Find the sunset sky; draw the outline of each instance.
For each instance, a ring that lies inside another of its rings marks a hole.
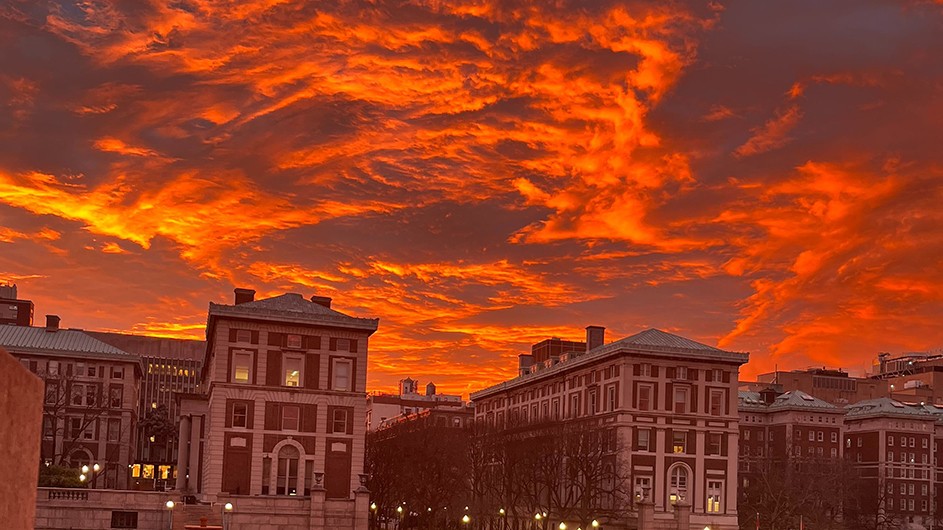
[[[743,378],[772,369],[829,365],[863,373],[877,353],[943,348],[943,3],[898,1],[708,2],[375,0],[323,2],[98,0],[49,2],[12,0],[0,3],[0,281],[16,282],[21,297],[34,300],[37,315],[60,314],[66,327],[202,338],[208,301],[231,303],[233,286],[255,288],[260,298],[287,292],[332,296],[339,311],[382,320],[370,346],[369,389],[388,390],[407,375],[454,393],[465,393],[514,375],[517,355],[550,335],[580,341],[587,325],[604,325],[611,341],[652,326],[727,349],[752,352]]]

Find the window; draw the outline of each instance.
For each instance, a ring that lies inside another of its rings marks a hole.
[[[830,439],[832,443],[836,443],[838,440],[838,433],[836,432],[832,432],[830,436]]]
[[[830,454],[831,458],[836,458],[837,456],[837,449],[833,447],[833,448],[830,449]]]
[[[82,422],[80,418],[69,418],[69,427],[70,437],[73,439],[78,439],[82,432]]]
[[[52,437],[54,434],[54,429],[53,424],[54,418],[50,416],[43,416],[43,437]]]
[[[344,359],[334,359],[332,371],[333,375],[332,390],[347,391],[352,390],[351,381],[351,361]]]
[[[615,385],[612,385],[607,388],[607,411],[615,411],[617,407],[617,400],[616,389]]]
[[[237,329],[235,332],[235,336],[236,342],[243,343],[252,343],[252,334],[250,330]]]
[[[588,414],[591,415],[595,415],[597,412],[597,393],[595,390],[591,390],[588,394],[588,409],[589,407]]]
[[[670,504],[675,505],[678,501],[686,499],[687,494],[688,472],[685,467],[679,465],[672,468],[669,473],[669,482],[668,499]]]
[[[673,442],[672,445],[673,449],[673,453],[685,453],[686,449],[687,433],[682,431],[673,431],[672,438]]]
[[[82,432],[82,438],[86,440],[90,440],[94,439],[96,430],[95,427],[95,421],[90,419]]]
[[[927,447],[928,449],[928,439],[926,438],[922,438],[922,448],[926,449]]]
[[[300,407],[293,405],[286,405],[281,407],[281,430],[299,430]]]
[[[913,483],[909,483],[911,484],[908,484],[908,495],[914,495],[915,486]]]
[[[638,385],[638,397],[637,401],[639,410],[644,411],[652,410],[652,389],[651,385]]]
[[[574,418],[579,416],[579,405],[580,407],[579,398],[579,394],[571,394],[570,399],[569,417]]]
[[[123,387],[120,385],[112,385],[109,389],[109,401],[110,407],[115,408],[121,408],[123,401]]]
[[[637,431],[638,435],[638,451],[650,451],[650,440],[651,430],[647,429],[640,429]]]
[[[251,378],[252,362],[252,352],[245,350],[233,350],[232,367],[232,381],[239,383],[249,383]]]
[[[674,390],[674,409],[675,413],[684,413],[688,412],[688,387],[676,387]]]
[[[134,529],[138,528],[138,512],[122,511],[112,511],[111,524],[111,528],[118,529]]]
[[[687,367],[677,367],[676,370],[676,378],[678,379],[682,379],[686,380],[688,377],[688,372]]]
[[[901,495],[905,495],[907,492],[907,486],[905,483],[901,483],[900,486],[900,493]]]
[[[743,434],[744,436],[744,440],[749,441],[751,437],[751,431],[749,430],[745,430]]]
[[[808,440],[811,441],[815,441],[815,431],[811,430],[808,433]]]
[[[888,447],[889,446],[894,446],[894,441],[895,443],[894,436],[892,435],[888,435],[887,440]]]
[[[123,379],[124,377],[124,368],[114,367],[112,369],[112,379]]]
[[[859,436],[857,439],[856,444],[858,448],[862,447],[862,438]]]
[[[642,501],[649,497],[651,490],[651,477],[637,476],[634,481],[634,493],[636,501]]]
[[[824,432],[822,431],[818,431],[817,434],[817,441],[822,442],[824,441]]]
[[[915,439],[914,437],[910,437],[909,440],[909,447],[913,448],[914,446],[915,448]]]
[[[647,363],[643,363],[639,365],[640,367],[640,375],[646,377],[651,377],[651,368],[652,368],[651,364]]]
[[[231,423],[233,427],[238,427],[243,428],[247,427],[248,407],[247,403],[234,402],[232,410],[232,418]]]
[[[283,382],[284,386],[293,387],[299,387],[301,384],[301,374],[303,363],[301,356],[285,355],[283,358],[283,369],[284,375]]]
[[[47,374],[51,376],[58,376],[59,372],[59,361],[48,361],[47,368]]]
[[[723,411],[723,390],[711,390],[710,395],[709,409],[709,413],[714,416],[718,416],[722,415]]]
[[[109,419],[107,427],[107,442],[116,442],[120,441],[121,423],[119,419]]]
[[[707,513],[722,513],[721,503],[723,484],[721,481],[708,480],[707,483],[707,504],[706,509]]]
[[[298,464],[300,455],[297,449],[292,446],[285,446],[279,451],[278,458],[276,488],[276,495],[297,495]]]
[[[914,511],[914,507],[915,503],[914,499],[908,499],[907,502],[908,508],[907,506],[908,511]]]
[[[346,433],[348,429],[349,413],[347,409],[338,408],[333,410],[332,427],[331,433]]]
[[[84,404],[84,389],[85,385],[79,384],[72,384],[72,393],[71,404],[75,406],[80,406]]]
[[[722,435],[719,433],[708,433],[708,443],[707,454],[712,455],[721,455]]]
[[[302,349],[302,339],[301,335],[287,335],[286,342],[286,347],[294,349]]]

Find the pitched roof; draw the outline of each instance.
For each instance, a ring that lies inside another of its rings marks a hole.
[[[762,409],[766,410],[767,406],[759,392],[751,391],[738,391],[738,408]]]
[[[846,417],[852,418],[856,417],[877,416],[885,416],[889,415],[914,417],[916,419],[933,419],[934,415],[920,406],[907,405],[891,398],[884,397],[859,402],[845,406]]]
[[[769,407],[771,411],[779,409],[793,409],[798,408],[805,409],[828,410],[838,412],[842,411],[838,407],[820,399],[798,390],[794,390],[778,395]]]
[[[654,328],[651,328],[646,330],[616,341],[615,344],[644,346],[652,346],[676,349],[705,351],[712,352],[723,352],[723,350],[697,342],[681,336],[665,332]]]
[[[136,357],[122,350],[94,338],[80,330],[66,329],[60,329],[54,332],[46,331],[46,327],[34,327],[2,325],[0,329],[0,346],[13,351],[31,350],[72,354],[77,353],[124,356],[136,361]]]
[[[234,305],[210,303],[210,315],[231,316],[266,317],[289,321],[330,323],[372,331],[376,331],[378,324],[378,319],[373,319],[353,317],[311,301],[296,293],[286,293],[270,298],[257,300]]]

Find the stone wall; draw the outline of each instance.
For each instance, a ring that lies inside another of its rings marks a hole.
[[[26,529],[33,527],[36,492],[34,487],[37,483],[40,457],[40,442],[44,388],[41,380],[30,372],[4,350],[0,349],[0,417],[4,423],[0,431],[0,462],[3,462],[4,480],[0,481],[0,518],[5,528]]]
[[[199,525],[201,516],[206,518],[209,525],[221,525],[225,516],[230,530],[367,530],[368,494],[359,491],[354,500],[324,501],[322,492],[315,491],[312,497],[242,496],[221,496],[217,503],[184,505],[177,496],[165,492],[39,488],[36,506],[36,530],[110,529],[115,512],[136,513],[138,530],[168,530],[171,526],[171,511],[165,507],[168,499],[177,502],[172,512],[174,530],[184,530],[185,525]],[[233,505],[232,512],[225,512],[224,507],[227,502]]]

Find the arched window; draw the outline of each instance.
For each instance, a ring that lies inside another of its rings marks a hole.
[[[687,467],[680,465],[676,465],[669,470],[669,477],[668,500],[672,506],[681,500],[688,498],[688,483],[689,473]]]
[[[289,445],[282,447],[278,454],[276,492],[277,495],[297,495],[297,489],[298,467],[300,454],[296,448]]]

